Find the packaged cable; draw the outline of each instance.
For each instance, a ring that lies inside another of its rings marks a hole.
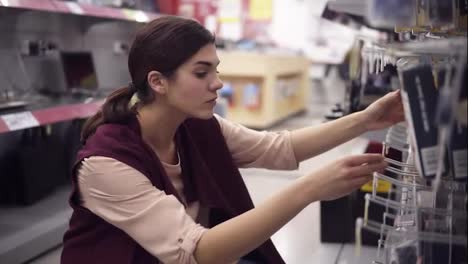
[[[438,91],[435,86],[431,65],[422,64],[399,71],[402,84],[402,98],[407,118],[410,125],[409,130],[411,141],[414,144],[413,149],[415,149],[415,160],[416,166],[421,175],[426,178],[434,178],[436,174],[437,170],[439,154],[438,137],[438,129],[435,123],[435,114],[438,97]]]
[[[466,106],[467,96],[466,86],[467,84],[467,68],[465,63],[464,69],[458,73],[462,75],[462,81],[457,85],[460,85],[460,93],[457,98],[458,108],[458,112],[464,112],[465,117],[461,117],[460,114],[453,113],[458,116],[456,117],[452,126],[452,130],[451,137],[448,144],[448,151],[450,164],[450,168],[453,176],[455,180],[466,180],[468,177],[468,157],[467,153],[468,143],[468,129],[466,124],[462,119],[466,119],[467,105]]]
[[[389,28],[393,29],[395,25],[400,26],[410,26],[415,25],[416,9],[415,2],[406,0],[370,0],[368,6],[367,17],[369,21],[373,26],[385,28]]]
[[[455,0],[428,0],[427,10],[429,21],[432,26],[441,26],[454,25],[455,21]]]

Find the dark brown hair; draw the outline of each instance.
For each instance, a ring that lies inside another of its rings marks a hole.
[[[216,42],[213,34],[212,34],[196,21],[174,16],[165,16],[154,20],[139,29],[130,49],[128,60],[128,66],[132,82],[126,87],[120,88],[109,95],[102,107],[96,114],[86,121],[81,134],[81,141],[84,143],[88,137],[94,133],[99,125],[107,123],[124,123],[131,117],[136,114],[136,107],[130,109],[128,105],[131,98],[136,93],[142,105],[154,101],[154,93],[149,87],[147,83],[147,74],[154,70],[159,72],[168,78],[172,77],[176,70],[196,53],[205,45]]]

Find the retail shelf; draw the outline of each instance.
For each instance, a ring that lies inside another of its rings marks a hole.
[[[13,8],[17,8],[33,10],[46,11],[54,12],[56,10],[54,5],[53,4],[50,0],[0,0],[0,6],[8,7]]]
[[[0,133],[40,126],[80,118],[86,118],[91,116],[98,111],[99,107],[103,104],[103,100],[94,102],[77,104],[70,104],[29,111],[16,112],[8,114],[0,115]]]
[[[161,16],[161,14],[150,12],[121,8],[117,8],[72,2],[52,0],[0,0],[0,6],[30,10],[35,10],[60,13],[88,16],[105,18],[138,22],[143,23],[150,21]]]
[[[449,55],[460,54],[467,49],[467,41],[466,37],[453,37],[449,39],[428,39],[424,41],[418,41],[405,43],[391,44],[384,46],[385,50],[390,54],[411,56],[420,55]]]
[[[61,244],[62,243],[63,235],[67,228],[72,211],[67,202],[70,191],[70,186],[57,189],[54,193],[33,205],[25,207],[10,207],[0,206],[0,263],[6,263],[15,264],[24,263],[42,253]]]
[[[116,19],[123,19],[123,20],[127,19],[122,10],[115,8],[108,7],[104,7],[88,4],[80,4],[75,2],[51,1],[56,8],[55,12],[68,13],[78,15],[82,15],[98,17]]]
[[[328,7],[332,10],[351,14],[361,16],[365,16],[367,11],[367,1],[357,0],[334,0],[336,1],[331,1],[328,3]]]

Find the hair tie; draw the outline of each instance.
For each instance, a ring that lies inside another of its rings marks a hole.
[[[132,95],[129,101],[128,106],[129,109],[133,108],[140,100],[139,101],[137,90],[135,86],[131,81],[128,85],[128,89],[129,88]]]

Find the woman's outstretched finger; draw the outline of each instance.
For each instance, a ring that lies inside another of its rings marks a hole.
[[[352,190],[359,188],[363,185],[371,181],[372,179],[372,174],[368,175],[366,175],[355,178],[349,181],[349,185],[354,189]]]
[[[377,163],[366,164],[359,166],[357,166],[350,168],[350,174],[356,177],[360,177],[359,176],[372,174],[373,172],[380,171],[384,170],[388,165],[388,163],[384,161]]]
[[[362,155],[357,155],[349,157],[345,159],[345,164],[349,166],[356,166],[368,163],[369,164],[376,163],[380,162],[384,160],[383,156],[380,154],[360,154]]]

